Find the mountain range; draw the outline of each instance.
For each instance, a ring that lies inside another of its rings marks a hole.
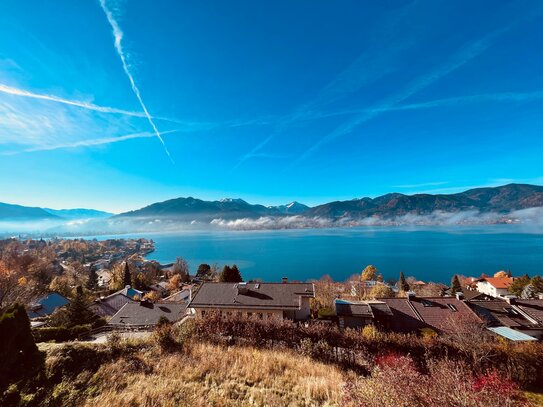
[[[372,217],[389,218],[407,215],[428,215],[437,211],[454,213],[468,211],[503,214],[519,210],[536,207],[543,207],[543,186],[523,184],[510,184],[502,186],[471,189],[464,192],[453,194],[422,194],[408,195],[397,193],[388,194],[374,198],[363,198],[344,201],[335,201],[312,207],[295,202],[280,206],[266,206],[248,203],[241,199],[225,199],[218,201],[205,201],[191,197],[173,199],[153,204],[141,209],[120,214],[115,218],[126,218],[151,217],[173,219],[211,220],[219,218],[224,219],[257,218],[264,216],[279,217],[290,215],[301,215],[312,218],[317,217],[331,219],[347,218],[356,219]]]
[[[335,201],[312,207],[307,206],[295,201],[285,205],[269,206],[249,203],[241,199],[228,198],[215,201],[206,201],[192,197],[171,199],[166,201],[154,203],[140,209],[115,215],[105,212],[88,209],[67,209],[57,210],[0,203],[0,221],[36,221],[40,220],[65,221],[77,219],[90,219],[97,222],[109,217],[108,222],[136,222],[159,219],[174,222],[210,223],[218,220],[229,221],[244,219],[260,219],[264,218],[281,219],[303,218],[308,219],[325,219],[331,222],[337,222],[346,220],[377,219],[384,220],[408,216],[423,216],[438,213],[447,213],[451,214],[470,212],[482,217],[486,214],[508,214],[512,212],[526,209],[543,207],[543,186],[524,184],[509,184],[501,186],[471,189],[460,193],[450,194],[419,194],[409,195],[393,193],[373,198],[368,197],[343,201]]]

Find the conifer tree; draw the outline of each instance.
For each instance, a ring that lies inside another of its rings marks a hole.
[[[86,284],[87,289],[92,290],[96,288],[98,283],[98,278],[95,266],[93,265],[92,265],[89,272],[89,276],[88,280]]]
[[[399,286],[400,290],[405,291],[409,291],[410,288],[409,285],[406,280],[403,272],[400,272],[399,282]]]
[[[239,270],[235,264],[231,267],[227,265],[225,265],[220,275],[219,280],[221,282],[242,282],[243,280],[239,271]]]
[[[67,308],[68,323],[70,327],[78,325],[82,325],[90,322],[92,318],[92,312],[89,310],[87,302],[84,296],[82,287],[78,286],[76,289],[76,293],[73,299],[69,304]]]
[[[129,267],[128,262],[125,262],[125,266],[123,276],[123,287],[130,286],[132,285],[132,279]]]
[[[459,280],[458,275],[454,275],[451,285],[451,293],[454,294],[460,292],[462,292],[461,285]]]

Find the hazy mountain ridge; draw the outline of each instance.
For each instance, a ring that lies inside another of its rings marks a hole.
[[[79,208],[73,209],[58,209],[42,208],[47,212],[64,219],[91,219],[106,218],[114,215],[108,212],[92,209]]]
[[[429,215],[436,212],[455,213],[469,211],[477,211],[483,213],[503,213],[536,207],[543,207],[543,186],[520,184],[511,184],[498,187],[478,188],[455,194],[420,194],[408,195],[393,193],[373,198],[368,197],[346,201],[336,201],[313,207],[309,207],[295,201],[288,205],[272,206],[267,207],[257,204],[251,204],[239,199],[225,199],[218,201],[205,201],[193,198],[178,198],[152,204],[141,209],[117,215],[116,218],[135,217],[152,217],[174,219],[187,219],[203,221],[218,219],[228,220],[245,218],[252,219],[263,217],[277,217],[293,215],[299,215],[310,218],[324,218],[334,220],[345,218],[354,219],[377,217],[385,219],[408,215]]]

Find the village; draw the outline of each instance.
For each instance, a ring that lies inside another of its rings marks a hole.
[[[109,334],[116,331],[126,338],[147,336],[162,322],[181,324],[191,319],[205,319],[212,315],[285,320],[298,324],[324,323],[336,326],[340,329],[361,329],[371,326],[383,331],[424,335],[438,335],[456,330],[459,323],[483,326],[485,335],[511,341],[541,341],[543,337],[543,286],[541,277],[513,277],[510,272],[500,271],[492,276],[469,277],[453,276],[450,286],[420,281],[400,273],[399,280],[385,282],[376,267],[370,265],[346,282],[335,282],[329,277],[310,282],[289,281],[284,277],[280,282],[244,281],[237,266],[224,266],[221,271],[214,265],[201,264],[196,272],[191,275],[187,262],[179,257],[175,263],[164,265],[145,259],[144,255],[154,250],[153,242],[140,239],[131,241],[106,241],[99,243],[100,250],[86,246],[74,248],[74,243],[52,244],[56,248],[53,263],[60,264],[60,274],[52,278],[49,291],[27,303],[27,311],[35,337],[44,341],[106,341]],[[42,245],[44,249],[52,245],[31,241],[24,246],[23,254]],[[69,309],[78,308],[76,315]]]

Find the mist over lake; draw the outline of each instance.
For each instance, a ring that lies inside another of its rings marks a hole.
[[[341,281],[360,271],[368,264],[375,264],[386,278],[397,278],[400,271],[426,281],[449,283],[453,273],[478,276],[482,273],[491,274],[503,269],[510,269],[514,275],[542,273],[543,267],[543,234],[541,228],[532,228],[520,225],[492,225],[477,227],[369,227],[338,229],[317,229],[262,231],[224,231],[186,232],[142,235],[156,242],[156,250],[147,257],[164,263],[173,262],[177,256],[185,257],[193,273],[200,263],[237,264],[245,279],[261,279],[265,281],[280,281],[281,277],[297,280],[317,279],[328,273],[335,280]]]

